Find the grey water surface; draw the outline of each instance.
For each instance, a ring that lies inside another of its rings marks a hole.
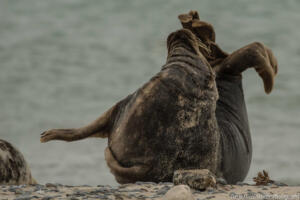
[[[166,58],[166,47],[165,42],[168,34],[180,28],[177,15],[193,9],[198,10],[201,18],[213,24],[216,30],[217,42],[224,50],[231,52],[253,41],[261,41],[270,47],[278,58],[279,66],[279,73],[276,79],[274,91],[269,95],[264,94],[262,81],[252,69],[244,74],[244,89],[253,141],[253,158],[247,181],[251,182],[252,177],[259,171],[266,169],[272,178],[292,184],[300,184],[300,81],[300,0],[251,0],[229,0],[223,1],[201,0],[188,1],[176,0],[126,0],[120,1],[106,0],[0,0],[0,138],[10,142],[22,151],[32,169],[33,176],[41,183],[52,182],[77,185],[117,184],[105,163],[104,150],[107,144],[107,139],[88,139],[71,143],[56,141],[43,144],[39,142],[40,133],[50,128],[61,128],[80,127],[94,120],[115,103],[137,89],[159,71]]]

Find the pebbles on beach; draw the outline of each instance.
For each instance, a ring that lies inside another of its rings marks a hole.
[[[158,183],[158,184],[150,182],[138,182],[135,184],[126,184],[114,187],[105,185],[91,186],[86,185],[76,186],[71,186],[58,184],[48,183],[44,185],[39,184],[35,185],[5,186],[6,185],[0,186],[0,199],[15,200],[33,200],[40,199],[44,200],[65,199],[71,200],[90,199],[117,200],[128,199],[140,199],[175,200],[184,199],[188,200],[205,199],[216,199],[221,200],[250,198],[253,199],[262,199],[265,197],[269,199],[273,196],[275,198],[285,195],[291,195],[288,197],[300,197],[300,187],[282,186],[278,186],[275,184],[264,186],[258,186],[242,184],[231,186],[233,185],[226,185],[218,184],[216,188],[208,188],[204,191],[196,190],[190,188],[186,185],[177,185],[175,186],[171,183]]]

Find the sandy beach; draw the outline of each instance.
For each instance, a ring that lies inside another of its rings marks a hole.
[[[69,186],[65,185],[48,183],[44,185],[36,185],[28,186],[24,185],[18,186],[0,186],[0,199],[13,199],[20,200],[41,199],[45,200],[56,199],[70,199],[74,200],[79,199],[107,199],[111,200],[132,199],[171,199],[166,194],[170,189],[174,188],[171,192],[175,189],[175,190],[178,194],[185,195],[186,191],[177,191],[176,187],[180,190],[179,186],[175,186],[171,183],[160,183],[158,184],[150,182],[138,182],[135,184],[126,184],[114,187],[106,185],[92,186],[85,185],[79,186]],[[300,186],[279,186],[274,184],[266,186],[257,186],[245,184],[241,184],[239,185],[218,185],[217,188],[210,188],[204,191],[189,189],[192,195],[191,199],[216,199],[220,200],[237,199],[300,199]]]

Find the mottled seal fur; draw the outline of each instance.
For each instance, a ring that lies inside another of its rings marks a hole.
[[[31,172],[23,156],[18,150],[9,143],[5,141],[0,139],[0,184],[10,185],[31,184],[35,184],[36,182],[33,178],[31,174]]]
[[[268,94],[272,89],[277,68],[277,62],[271,51],[260,43],[254,43],[246,46],[230,54],[223,52],[215,42],[215,34],[212,25],[200,20],[197,12],[191,11],[190,13],[178,16],[184,28],[170,34],[167,39],[168,55],[166,63],[159,72],[139,89],[116,104],[90,125],[76,129],[55,129],[44,132],[41,137],[41,142],[56,140],[72,141],[90,137],[108,138],[108,146],[105,151],[106,162],[119,183],[126,183],[138,181],[172,181],[173,174],[176,170],[207,169],[219,177],[224,177],[228,183],[234,183],[243,180],[247,174],[251,160],[252,148],[246,108],[243,94],[241,73],[248,68],[255,68],[264,81],[265,90]]]

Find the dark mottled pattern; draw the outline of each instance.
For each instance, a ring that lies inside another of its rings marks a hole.
[[[153,181],[157,182],[162,181],[172,181],[173,172],[178,169],[201,169],[206,168],[215,173],[217,165],[217,154],[219,137],[215,113],[217,97],[217,93],[214,74],[209,65],[205,64],[206,61],[194,52],[192,46],[195,42],[186,30],[181,30],[170,35],[168,43],[169,47],[169,53],[167,61],[162,70],[143,86],[134,93],[119,104],[122,105],[109,138],[109,147],[118,163],[124,167],[131,167],[135,165],[145,165],[150,167],[149,171],[145,172],[144,177],[135,179],[134,173],[131,177],[122,177],[124,182],[130,182],[141,180]],[[123,175],[115,174],[117,178]]]
[[[22,154],[15,148],[9,143],[5,141],[0,139],[0,184],[31,184],[35,182],[32,177],[31,173],[25,160]]]

